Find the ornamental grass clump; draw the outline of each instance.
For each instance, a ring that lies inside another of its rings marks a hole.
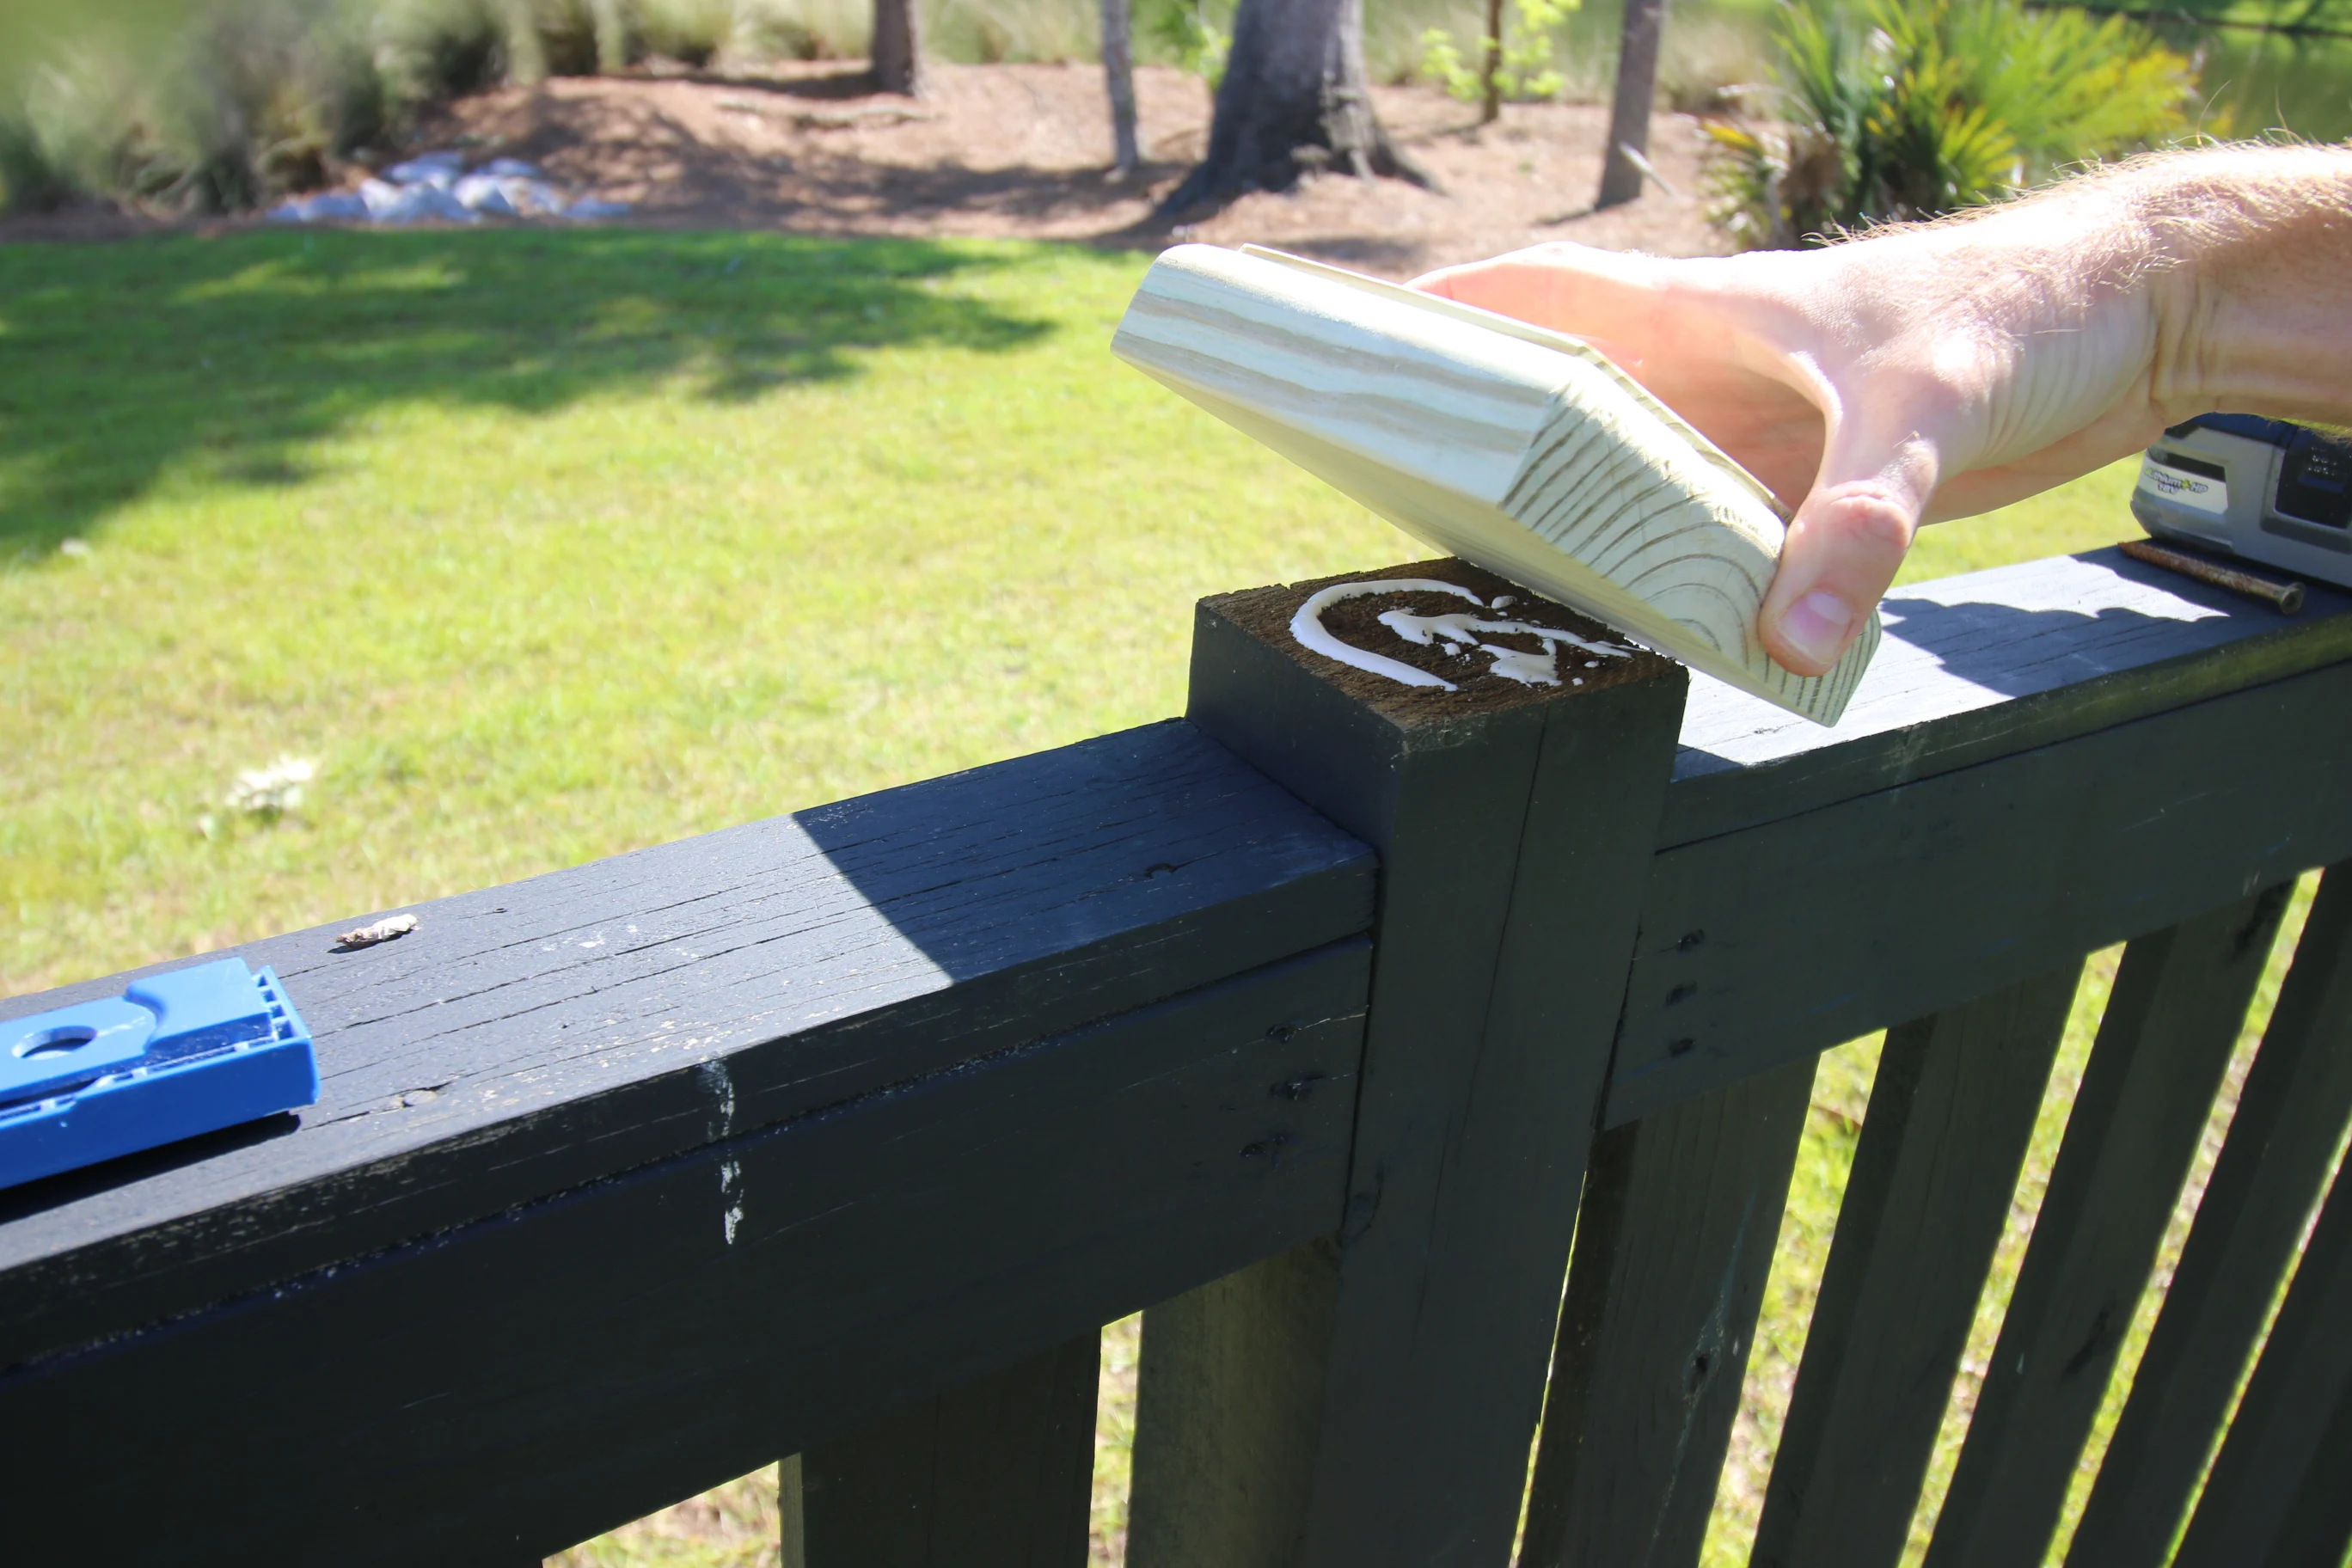
[[[353,0],[238,0],[168,26],[139,26],[103,14],[84,26],[33,34],[37,51],[0,57],[0,211],[40,210],[94,196],[163,216],[245,211],[286,191],[311,188],[328,179],[331,164],[380,137],[399,104]]]
[[[2188,136],[2198,100],[2197,64],[2125,16],[2027,8],[2020,0],[1866,0],[1850,7],[1801,0],[1783,9],[1776,31],[1781,58],[1774,83],[1750,100],[1761,114],[1712,124],[1714,218],[1743,248],[1782,248],[1819,243],[1869,224],[1931,217],[1996,199],[2046,180],[2065,165],[2136,152]]]

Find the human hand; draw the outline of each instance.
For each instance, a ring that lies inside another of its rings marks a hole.
[[[2147,446],[2168,426],[2215,406],[2182,353],[2182,322],[2198,314],[2165,267],[2151,264],[2144,226],[2126,222],[2118,193],[2094,189],[2071,201],[2030,200],[1965,220],[1890,233],[1811,251],[1671,261],[1555,243],[1429,274],[1413,286],[1586,338],[1758,477],[1794,514],[1759,621],[1767,649],[1790,670],[1816,675],[1834,664],[1890,584],[1920,523],[1990,510],[2095,469]]]

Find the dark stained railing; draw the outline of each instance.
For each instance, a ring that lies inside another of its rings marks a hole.
[[[1186,719],[422,907],[413,935],[350,953],[322,927],[239,950],[277,970],[318,1037],[324,1097],[299,1114],[0,1193],[0,1490],[25,1560],[522,1563],[784,1455],[787,1563],[1076,1567],[1084,1561],[1098,1327],[1146,1308],[1128,1560],[1138,1568],[1506,1564],[1522,1518],[1528,1567],[1695,1564],[1717,1489],[1820,1051],[1890,1029],[1763,1507],[1758,1565],[1898,1561],[2085,954],[2129,942],[1929,1551],[1929,1566],[2037,1563],[2050,1540],[2296,876],[2352,855],[2352,598],[2322,593],[2294,620],[2099,552],[1897,591],[1881,658],[1841,727],[1824,732],[1647,657],[1596,663],[1581,686],[1407,689],[1304,653],[1286,632],[1306,584],[1204,603]],[[2323,884],[2066,1560],[2086,1567],[2213,1563],[2337,1563],[2352,1529],[2352,1195],[2305,1230],[2352,1112],[2352,872]],[[0,1005],[8,1016],[120,991],[121,976]],[[1449,562],[1385,573],[1501,586]]]

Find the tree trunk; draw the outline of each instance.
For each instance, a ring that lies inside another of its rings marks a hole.
[[[1390,175],[1429,187],[1433,182],[1392,145],[1374,113],[1364,58],[1362,0],[1240,0],[1226,71],[1218,92],[1206,158],[1160,205],[1158,216],[1168,217],[1223,204],[1250,190],[1287,188],[1306,170],[1331,168],[1363,176]]]
[[[1626,0],[1618,71],[1602,178],[1594,206],[1599,209],[1633,201],[1641,195],[1659,48],[1667,0]]]
[[[507,56],[507,79],[512,83],[535,86],[545,80],[550,73],[546,47],[539,30],[530,0],[501,0],[498,12]]]
[[[874,0],[871,68],[877,90],[920,98],[923,89],[920,42],[920,21],[916,0]]]
[[[1482,74],[1482,105],[1479,123],[1483,125],[1496,121],[1500,112],[1501,89],[1498,78],[1501,65],[1504,0],[1487,0]]]
[[[627,18],[619,0],[591,0],[589,10],[594,44],[597,69],[600,74],[612,75],[624,72],[631,62]]]
[[[1113,129],[1115,176],[1123,179],[1134,171],[1139,160],[1132,67],[1129,0],[1100,0],[1101,51]]]

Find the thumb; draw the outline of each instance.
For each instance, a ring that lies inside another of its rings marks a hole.
[[[1873,437],[1858,429],[1844,438],[1833,431],[1812,488],[1799,510],[1783,542],[1777,572],[1759,615],[1759,631],[1771,658],[1796,674],[1819,675],[1832,667],[1860,632],[1903,563],[1940,468],[1937,444],[1908,426],[1898,438]]]

